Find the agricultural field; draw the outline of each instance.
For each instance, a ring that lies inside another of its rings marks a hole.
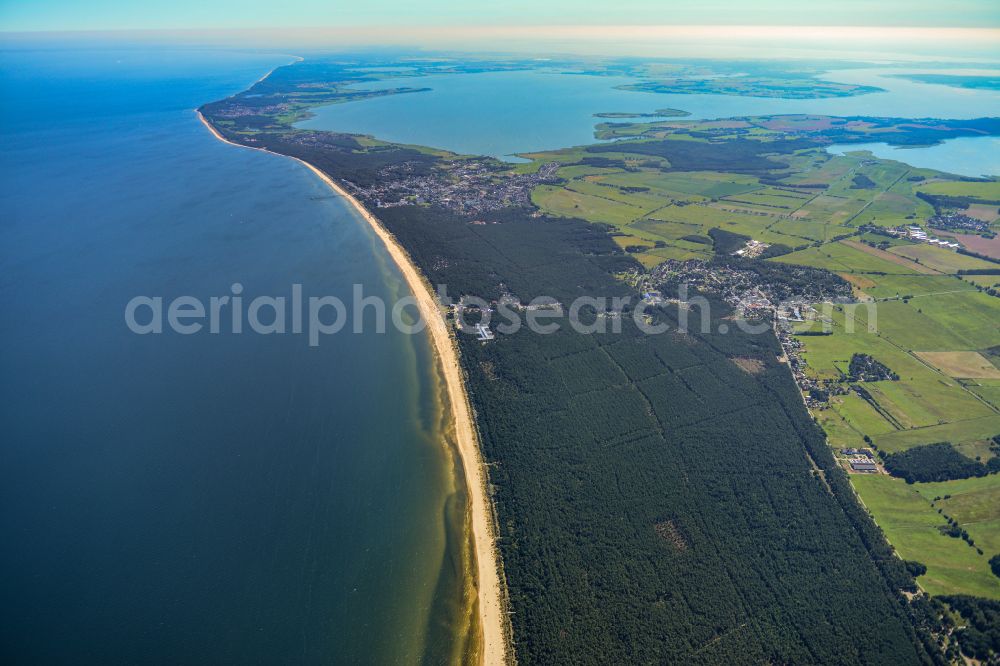
[[[890,251],[886,251],[855,240],[842,240],[842,244],[874,257],[876,257],[895,264],[919,274],[935,274],[941,272],[931,267],[924,266],[917,260],[907,257],[899,251],[907,249],[914,246],[900,245],[893,247]]]
[[[546,213],[566,217],[576,217],[617,227],[625,236],[619,237],[619,246],[649,248],[635,254],[641,263],[652,266],[667,259],[686,259],[710,254],[710,246],[703,246],[683,240],[683,236],[704,235],[712,228],[721,228],[763,239],[772,243],[799,244],[810,240],[803,226],[797,235],[767,230],[769,224],[785,222],[793,226],[803,225],[765,208],[726,198],[746,196],[757,191],[777,190],[760,185],[754,177],[716,172],[665,173],[648,169],[631,171],[602,168],[600,173],[593,173],[595,167],[581,166],[578,171],[567,171],[579,167],[563,167],[560,172],[568,181],[562,186],[539,185],[532,193],[532,201]],[[799,195],[790,189],[792,199],[798,200]]]
[[[830,446],[835,449],[848,448],[858,448],[867,446],[859,427],[847,421],[837,409],[827,409],[814,411],[814,416],[826,435]]]
[[[982,350],[998,343],[997,319],[1000,303],[994,298],[976,291],[961,290],[954,293],[919,296],[905,300],[887,300],[872,304],[868,307],[850,308],[857,329],[874,328],[884,337],[902,348],[912,351],[951,351]]]
[[[831,271],[862,274],[879,273],[893,275],[911,275],[929,272],[925,269],[904,258],[860,244],[853,244],[842,241],[809,248],[778,257],[774,261],[826,269]]]
[[[964,382],[967,389],[995,408],[1000,409],[1000,380],[977,380],[973,382]]]
[[[789,157],[791,172],[783,181],[794,187],[798,186],[813,187],[820,185],[825,186],[823,190],[842,180],[856,169],[859,162],[856,158],[843,156],[819,156],[806,154]]]
[[[760,189],[742,194],[727,195],[725,199],[730,201],[778,209],[782,211],[796,210],[806,201],[812,198],[814,194],[798,190],[768,186]]]
[[[585,165],[571,165],[562,167],[557,170],[557,175],[562,178],[571,179],[575,179],[589,176],[616,173],[617,169],[605,167]]]
[[[961,279],[974,286],[988,288],[1000,286],[1000,274],[995,274],[993,275],[962,275]]]
[[[609,198],[599,197],[579,192],[566,188],[550,186],[542,186],[535,189],[532,195],[532,201],[540,208],[553,214],[569,217],[580,217],[593,222],[600,222],[623,228],[649,212],[642,208],[626,204]]]
[[[1000,299],[977,291],[962,291],[957,293],[942,295],[932,295],[911,299],[909,306],[928,318],[939,328],[947,331],[963,340],[963,346],[914,346],[910,348],[930,351],[957,350],[980,350],[992,347],[1000,343]],[[897,342],[904,344],[905,335],[901,333]]]
[[[878,447],[889,452],[945,440],[959,445],[987,439],[1000,432],[1000,414],[990,398],[996,393],[991,386],[978,384],[990,380],[996,368],[984,356],[970,349],[966,336],[983,336],[972,349],[982,349],[996,344],[997,332],[987,339],[979,317],[990,310],[975,299],[971,303],[960,299],[993,298],[967,289],[957,293],[913,297],[909,302],[894,300],[870,304],[835,306],[826,312],[831,335],[800,337],[806,345],[803,355],[809,376],[836,382],[847,374],[849,361],[854,353],[868,354],[899,375],[899,380],[865,383],[868,400],[854,393],[832,397],[828,411],[836,412],[835,426],[851,428],[859,437],[869,436]],[[973,386],[952,373],[987,375],[973,380]],[[932,318],[931,311],[940,320],[955,319],[957,326],[947,326]],[[879,330],[870,332],[866,326],[871,318]],[[953,280],[944,276],[914,279]],[[877,318],[869,314],[869,308],[877,308]],[[873,276],[873,281],[890,276]],[[891,287],[910,286],[897,283]]]
[[[643,170],[630,172],[622,171],[616,174],[605,175],[592,179],[599,183],[625,188],[648,188],[651,192],[660,194],[669,199],[674,198],[696,201],[735,195],[752,192],[763,188],[755,177],[739,174],[733,174],[718,172],[668,172]]]
[[[794,219],[783,219],[769,225],[767,229],[768,233],[788,237],[783,240],[785,244],[798,246],[805,242],[825,241],[830,239],[831,235],[840,233],[837,228],[830,225],[819,224],[815,222],[805,221]]]
[[[606,184],[599,177],[593,176],[573,179],[570,183],[565,185],[566,189],[618,202],[630,207],[639,207],[646,211],[651,211],[670,204],[670,198],[659,192],[653,190],[645,191],[627,190],[618,186]]]
[[[938,231],[938,235],[954,240],[962,244],[967,250],[986,257],[1000,261],[1000,236],[995,236],[991,238],[979,235],[969,234],[959,234],[951,232]],[[993,226],[994,233],[1000,230],[1000,224],[995,223]]]
[[[988,561],[995,551],[985,549],[1000,546],[1000,478],[996,475],[974,479],[924,484],[908,484],[903,480],[881,475],[864,476],[854,475],[852,481],[860,497],[900,556],[906,560],[918,561],[927,567],[927,573],[917,579],[919,583],[929,594],[967,594],[1000,600],[1000,580],[990,572]],[[983,556],[963,540],[945,535],[940,528],[948,526],[942,512],[952,517],[984,548]],[[933,500],[948,494],[953,496],[948,500]]]
[[[815,197],[796,211],[795,216],[799,218],[811,219],[831,223],[837,225],[846,225],[854,216],[858,214],[869,204],[869,200],[862,196],[835,194],[828,191]]]
[[[930,205],[915,196],[911,182],[906,177],[914,171],[904,165],[856,157],[835,157],[812,151],[788,154],[789,172],[780,184],[754,174],[692,168],[679,169],[669,161],[683,155],[695,165],[725,161],[717,158],[697,160],[670,148],[661,153],[645,149],[641,156],[601,145],[600,158],[581,148],[522,155],[535,161],[515,168],[524,173],[534,172],[545,162],[561,163],[557,176],[565,180],[557,185],[542,185],[534,189],[531,201],[548,214],[614,225],[629,236],[650,241],[675,241],[687,234],[705,235],[711,228],[719,228],[767,243],[780,245],[806,252],[791,259],[810,263],[807,246],[857,235],[860,224],[901,224],[916,211],[932,213]],[[885,260],[847,263],[845,269],[902,273],[933,273],[937,272],[897,255],[874,250],[873,256]],[[654,265],[657,259],[687,257],[699,254],[696,248],[682,247],[686,252],[662,252],[662,247],[634,253],[644,265]],[[691,126],[682,122],[660,124],[672,141],[705,144],[669,128]],[[717,129],[712,123],[700,123],[708,129]],[[636,122],[637,131],[650,125]],[[643,243],[625,243],[637,249]],[[732,156],[734,166],[741,166]]]
[[[862,289],[869,296],[877,300],[886,299],[903,298],[907,299],[931,295],[945,295],[958,292],[975,291],[975,286],[957,276],[949,275],[892,275],[866,276],[851,276],[847,274],[848,278],[863,278],[867,283]]]
[[[917,273],[880,275],[869,262],[886,260],[849,243],[807,249],[813,265],[836,269],[867,297],[879,300],[874,317],[866,306],[838,306],[825,311],[832,335],[803,337],[808,374],[836,382],[847,373],[852,354],[866,353],[899,375],[899,380],[864,383],[865,397],[855,392],[832,396],[826,409],[812,410],[833,447],[858,447],[865,437],[880,451],[888,454],[942,441],[952,442],[956,451],[970,459],[986,460],[992,457],[991,438],[1000,432],[1000,368],[984,352],[1000,343],[998,299],[976,291],[973,284],[954,275]],[[915,485],[884,475],[851,475],[852,484],[902,559],[921,561],[928,569],[917,581],[930,594],[968,594],[1000,599],[1000,582],[987,566],[990,557],[1000,552],[1000,475]],[[968,265],[964,256],[949,252],[946,264],[937,253],[907,252],[906,260],[919,259],[925,267],[951,274]],[[946,514],[968,533],[976,546],[941,532],[946,523]],[[927,247],[898,244],[893,252]],[[864,325],[873,320],[879,330],[870,332]],[[855,332],[847,332],[852,321]],[[791,254],[777,260],[788,261]]]
[[[930,194],[957,197],[966,197],[983,200],[1000,200],[1000,179],[995,179],[988,181],[970,181],[940,180],[922,183],[918,186],[919,191]]]
[[[938,272],[952,274],[956,273],[960,270],[978,270],[996,268],[995,264],[973,257],[960,254],[952,250],[933,246],[928,244],[920,244],[918,245],[901,245],[891,248],[888,252],[910,259]]]
[[[938,497],[943,498],[935,502],[945,513],[955,519],[970,532],[979,547],[991,555],[1000,554],[1000,475],[992,475],[983,477],[943,482],[912,485],[926,499],[933,501]]]
[[[890,453],[905,450],[917,446],[941,442],[950,442],[959,446],[989,438],[1000,432],[1000,415],[995,414],[988,416],[969,419],[918,429],[897,431],[875,438],[877,445],[882,449]]]
[[[897,427],[878,411],[867,401],[852,392],[845,396],[833,399],[831,410],[841,418],[846,426],[853,430],[858,439],[863,439],[864,436],[874,437],[895,431]]]
[[[977,352],[917,352],[918,356],[948,376],[956,378],[977,379],[1000,379],[1000,369],[991,363],[988,358]]]
[[[966,209],[966,214],[972,217],[989,223],[996,222],[1000,216],[1000,207],[990,204],[970,204]]]

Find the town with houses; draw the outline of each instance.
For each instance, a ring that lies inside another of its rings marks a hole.
[[[990,222],[967,215],[961,212],[948,212],[936,215],[928,219],[928,223],[930,227],[944,230],[958,230],[966,233],[970,233],[988,234],[992,233]]]
[[[428,170],[422,163],[404,162],[383,167],[372,182],[363,186],[349,183],[352,194],[362,197],[380,209],[408,205],[438,205],[464,215],[476,215],[511,207],[531,207],[530,195],[533,188],[540,184],[559,180],[555,173],[560,166],[557,162],[544,164],[535,174],[511,174],[492,159],[464,159],[449,162],[446,168]]]

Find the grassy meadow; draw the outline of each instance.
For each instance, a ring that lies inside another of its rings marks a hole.
[[[977,479],[924,484],[908,484],[904,481],[883,475],[862,476],[857,474],[852,480],[859,495],[902,559],[919,561],[927,567],[927,573],[917,579],[920,585],[931,594],[967,594],[1000,600],[1000,579],[993,575],[988,564],[989,558],[1000,551],[1000,476],[994,475]],[[983,555],[963,540],[948,536],[940,529],[947,524],[943,513],[955,519],[985,551]],[[933,501],[950,493],[951,499]]]

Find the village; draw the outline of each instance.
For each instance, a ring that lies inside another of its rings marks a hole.
[[[555,173],[559,166],[555,163],[544,164],[535,174],[512,174],[496,161],[488,159],[464,159],[445,163],[445,167],[428,170],[422,163],[404,162],[383,167],[372,182],[363,186],[348,184],[353,193],[380,208],[387,208],[410,205],[431,205],[440,206],[464,215],[477,215],[511,207],[531,207],[530,194],[532,189],[539,184],[557,180]]]
[[[803,313],[810,303],[828,300],[848,302],[852,300],[850,284],[839,280],[817,280],[812,273],[820,273],[814,269],[773,263],[762,265],[760,263],[716,258],[712,260],[667,260],[648,272],[632,271],[624,277],[643,294],[676,292],[683,284],[690,294],[700,292],[714,294],[736,310],[737,316],[749,319],[763,319],[803,321]]]
[[[935,228],[945,230],[956,230],[969,233],[991,234],[991,223],[981,219],[975,218],[960,212],[951,212],[942,214],[936,215],[928,219],[929,226]]]

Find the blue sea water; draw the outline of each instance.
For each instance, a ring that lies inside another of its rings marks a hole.
[[[1000,91],[974,90],[913,82],[892,76],[908,69],[864,68],[834,71],[823,75],[823,79],[880,87],[886,91],[856,96],[822,99],[789,99],[699,94],[666,94],[618,90],[615,86],[636,81],[626,77],[568,74],[542,68],[523,71],[412,77],[360,84],[356,88],[427,87],[430,91],[381,97],[315,109],[315,117],[300,123],[301,127],[371,134],[386,140],[438,147],[461,153],[489,155],[502,158],[518,153],[594,143],[595,112],[649,112],[663,108],[682,109],[694,119],[730,118],[735,116],[803,113],[846,116],[866,116],[917,118],[968,118],[1000,115]],[[906,155],[942,165],[943,170],[965,175],[997,174],[995,160],[985,159],[992,147],[973,143],[975,150],[954,150],[939,146],[909,150]]]
[[[439,438],[437,384],[427,337],[397,333],[329,336],[313,349],[303,335],[199,334],[133,335],[125,325],[124,308],[133,296],[227,295],[238,281],[245,297],[286,295],[299,282],[306,295],[335,295],[349,301],[354,283],[386,299],[406,293],[405,284],[365,223],[303,166],[285,158],[224,145],[209,134],[192,112],[197,105],[237,92],[291,57],[272,53],[135,49],[71,51],[22,49],[2,51],[0,73],[0,447],[0,652],[5,663],[415,663],[451,650],[439,596],[448,592],[445,507],[455,488],[453,461]]]

